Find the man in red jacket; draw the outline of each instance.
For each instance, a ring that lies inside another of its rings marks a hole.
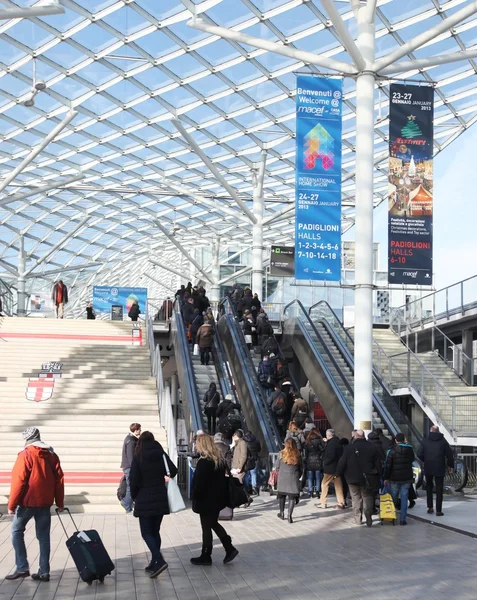
[[[26,549],[24,539],[24,532],[29,521],[34,518],[37,538],[39,542],[40,549],[39,572],[32,575],[32,579],[46,582],[50,581],[50,539],[51,517],[50,508],[55,503],[60,512],[64,510],[64,477],[58,456],[54,453],[53,449],[41,440],[40,433],[36,427],[30,427],[23,432],[23,437],[25,441],[25,448],[18,456],[12,472],[10,496],[8,506],[8,513],[14,516],[12,527],[12,543],[15,551],[16,563],[16,571],[5,578],[10,581],[30,576]]]

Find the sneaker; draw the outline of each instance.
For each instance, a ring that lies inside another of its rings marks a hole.
[[[8,581],[13,581],[18,579],[25,578],[30,576],[30,572],[28,570],[26,571],[16,571],[13,573],[4,578]]]
[[[193,565],[202,566],[208,566],[212,565],[212,559],[210,555],[211,554],[206,554],[202,553],[199,557],[191,558],[190,561]]]
[[[150,573],[154,571],[153,570],[154,563],[155,562],[151,561],[148,566],[146,566],[144,570],[145,570],[146,573]]]
[[[152,564],[151,569],[149,572],[150,576],[150,578],[154,578],[156,577],[168,568],[168,565],[163,559],[159,561],[156,561]]]
[[[229,563],[232,561],[238,556],[239,552],[236,548],[232,547],[229,551],[226,552],[226,555],[222,562],[225,564]]]
[[[31,575],[31,578],[36,581],[47,582],[51,581],[50,580],[50,576],[49,574],[45,574],[35,573]]]
[[[432,508],[428,508],[427,512],[428,514],[432,514],[434,513],[434,509]]]

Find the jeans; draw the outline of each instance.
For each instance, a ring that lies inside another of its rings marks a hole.
[[[127,483],[126,493],[125,497],[122,499],[121,503],[126,512],[131,512],[133,509],[133,502],[130,489],[130,483],[129,478],[130,468],[126,468],[128,469],[123,469],[124,476],[126,477],[126,485]]]
[[[144,541],[148,547],[151,553],[152,562],[164,560],[160,551],[161,549],[161,542],[160,529],[163,517],[163,515],[147,517],[139,517],[139,520],[141,535]]]
[[[320,494],[321,488],[321,479],[322,475],[320,470],[307,470],[308,486],[308,490],[311,495],[314,486],[316,488],[316,492]]]
[[[244,483],[246,487],[251,486],[252,488],[256,488],[257,486],[257,467],[246,472],[244,480]]]
[[[427,506],[429,508],[433,508],[433,481],[435,478],[436,498],[436,512],[442,512],[443,494],[444,477],[440,477],[436,476],[426,475]]]
[[[395,506],[397,506],[399,495],[401,499],[400,507],[400,522],[406,521],[408,507],[408,503],[409,491],[412,484],[411,482],[394,482],[390,481],[390,492],[392,496]]]
[[[210,360],[210,353],[211,349],[212,348],[209,347],[205,348],[200,348],[200,356],[201,364],[202,364],[208,365]]]
[[[222,525],[218,523],[218,513],[211,515],[200,514],[200,519],[202,530],[202,537],[203,549],[211,553],[212,551],[213,542],[212,531],[214,531],[220,540],[227,553],[232,546],[231,539]]]
[[[42,576],[50,573],[50,538],[51,518],[50,507],[18,507],[13,520],[11,533],[12,537],[12,544],[15,552],[16,570],[22,572],[28,571],[29,567],[24,539],[24,532],[29,521],[34,518],[35,522],[36,536],[39,542],[40,554],[39,567],[39,571]]]

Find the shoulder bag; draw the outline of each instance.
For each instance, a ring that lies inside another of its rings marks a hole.
[[[166,455],[164,453],[163,457],[166,473],[169,479],[169,480],[166,484],[167,494],[170,513],[176,513],[186,509],[185,504],[176,481],[170,477],[170,472]]]

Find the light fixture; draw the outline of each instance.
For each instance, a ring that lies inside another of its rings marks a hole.
[[[46,90],[47,86],[45,82],[40,80],[41,81],[36,81],[36,58],[33,58],[33,75],[32,88],[30,96],[23,102],[23,106],[31,108],[35,105],[35,98],[38,93]]]

